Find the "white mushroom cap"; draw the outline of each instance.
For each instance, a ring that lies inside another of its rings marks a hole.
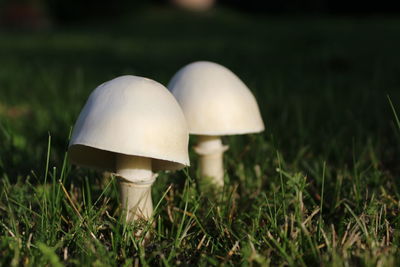
[[[81,165],[95,167],[101,169],[115,170],[115,163],[116,153],[152,158],[153,170],[174,170],[189,165],[188,148],[188,131],[185,118],[179,105],[171,93],[162,85],[150,79],[134,76],[122,76],[102,84],[93,91],[80,114],[75,126],[69,146],[69,156],[72,162]]]
[[[189,64],[178,71],[171,80],[168,87],[178,101],[185,115],[189,128],[190,134],[203,135],[228,135],[252,133],[260,132],[264,130],[264,126],[256,100],[252,93],[244,83],[232,72],[228,69],[216,63],[204,61],[200,61]]]

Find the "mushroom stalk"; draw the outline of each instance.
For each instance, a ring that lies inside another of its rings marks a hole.
[[[211,183],[219,187],[223,187],[224,183],[223,153],[228,149],[228,146],[223,146],[220,136],[213,136],[199,135],[197,147],[195,147],[195,151],[200,157],[200,173],[203,178],[209,178]]]
[[[123,208],[126,210],[126,222],[142,219],[148,220],[152,216],[153,208],[151,193],[151,187],[155,179],[155,178],[152,172],[151,159],[148,158],[118,154],[116,160],[116,168],[117,174],[120,179],[119,183],[120,189],[120,195]]]

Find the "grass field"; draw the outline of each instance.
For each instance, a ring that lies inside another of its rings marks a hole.
[[[394,109],[400,110],[400,20],[387,18],[263,17],[218,10],[206,15],[181,14],[166,8],[144,11],[132,18],[109,23],[78,25],[40,33],[0,32],[0,266],[72,266],[223,265],[264,266],[268,265],[327,266],[398,266],[400,255],[400,205],[399,178],[400,134],[388,97],[392,100]],[[211,60],[229,67],[250,87],[257,98],[267,129],[263,134],[227,137],[223,141],[231,147],[225,155],[226,183],[223,196],[215,200],[202,193],[196,181],[197,171],[196,154],[190,149],[192,167],[176,173],[161,173],[153,188],[153,200],[157,206],[154,217],[156,228],[147,227],[154,237],[145,248],[132,234],[137,226],[125,226],[119,216],[120,210],[115,180],[104,184],[101,173],[69,165],[66,159],[66,150],[71,129],[90,92],[102,82],[124,74],[146,76],[165,84],[180,67],[195,60]]]

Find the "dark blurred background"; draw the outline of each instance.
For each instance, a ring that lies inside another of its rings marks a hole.
[[[92,20],[100,20],[105,21],[126,16],[130,16],[150,6],[160,8],[174,5],[184,9],[188,9],[194,11],[206,11],[216,6],[229,8],[252,14],[261,15],[326,15],[359,16],[394,15],[399,13],[399,9],[394,3],[394,1],[385,0],[381,1],[355,1],[333,0],[298,0],[276,1],[248,0],[115,0],[111,1],[103,0],[71,0],[67,1],[55,0],[0,0],[0,25],[4,28],[22,28],[39,29],[57,25],[76,23]]]

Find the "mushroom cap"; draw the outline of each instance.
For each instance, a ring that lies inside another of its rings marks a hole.
[[[179,105],[171,93],[162,85],[150,79],[134,76],[121,76],[98,86],[91,94],[79,116],[74,128],[69,145],[69,156],[72,162],[81,165],[115,171],[115,160],[118,153],[127,155],[147,157],[152,159],[152,166],[154,171],[163,170],[175,170],[189,165],[188,148],[188,130],[184,115]]]
[[[187,121],[190,133],[198,135],[230,135],[252,133],[260,132],[264,130],[264,124],[255,98],[249,89],[233,72],[221,65],[212,62],[202,61],[198,61],[185,66],[176,73],[171,80],[168,87],[175,97],[181,106]]]

